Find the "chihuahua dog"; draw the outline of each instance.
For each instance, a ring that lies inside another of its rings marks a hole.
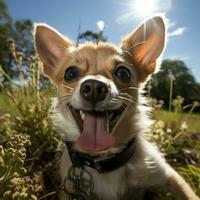
[[[148,131],[151,122],[147,115],[148,109],[144,108],[144,103],[139,92],[141,87],[152,73],[156,70],[156,66],[165,44],[165,24],[163,18],[159,16],[155,16],[144,22],[135,30],[125,37],[123,39],[119,48],[112,44],[106,42],[88,43],[76,46],[71,40],[64,38],[61,34],[51,27],[45,24],[37,24],[35,30],[35,36],[36,48],[44,67],[44,73],[48,76],[56,83],[58,90],[58,96],[53,104],[52,118],[55,125],[63,135],[66,144],[63,148],[63,152],[59,167],[60,175],[63,185],[63,189],[59,195],[60,200],[73,199],[92,199],[107,200],[134,199],[138,200],[143,199],[144,191],[151,187],[163,187],[169,189],[178,197],[182,200],[198,200],[198,198],[189,186],[177,172],[168,165],[163,157],[156,147],[146,140],[144,136]],[[87,175],[90,180],[88,180],[90,188],[86,188],[83,183],[87,179]],[[77,177],[76,170],[81,171]],[[90,189],[90,193],[86,193]]]

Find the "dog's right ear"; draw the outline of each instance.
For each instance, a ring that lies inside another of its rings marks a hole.
[[[139,82],[144,82],[148,76],[148,75],[152,74],[155,70],[157,60],[164,48],[165,42],[165,24],[163,18],[159,16],[156,16],[149,19],[142,24],[135,30],[123,39],[122,44],[122,49],[130,55],[133,59],[136,66],[136,69],[138,73],[138,78]]]
[[[56,67],[62,62],[63,58],[67,56],[66,52],[69,47],[73,46],[73,43],[68,39],[64,38],[61,34],[51,27],[45,24],[35,24],[35,41],[36,49],[38,53],[40,58],[42,61],[44,65],[44,73],[52,78],[56,70]]]

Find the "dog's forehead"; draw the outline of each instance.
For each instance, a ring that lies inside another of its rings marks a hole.
[[[101,69],[107,65],[109,65],[107,67],[117,61],[121,61],[123,60],[122,56],[122,52],[121,49],[110,43],[101,43],[97,44],[87,43],[83,45],[82,45],[76,49],[75,56],[77,60],[81,63],[82,63],[86,62],[89,66],[90,67],[97,69]]]
[[[102,53],[106,54],[110,53],[108,54],[119,54],[121,52],[120,48],[119,48],[113,44],[111,43],[103,42],[101,42],[97,44],[90,43],[86,43],[84,44],[79,46],[78,48],[78,52],[84,54],[93,53],[97,53],[102,54]]]

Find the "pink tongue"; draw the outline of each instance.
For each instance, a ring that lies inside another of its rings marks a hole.
[[[113,146],[114,142],[115,144],[115,139],[111,134],[107,132],[106,125],[107,127],[106,121],[106,117],[102,116],[98,116],[94,114],[85,113],[84,123],[83,127],[83,131],[81,135],[79,137],[77,141],[79,148],[86,151],[91,151],[96,152],[106,150]]]

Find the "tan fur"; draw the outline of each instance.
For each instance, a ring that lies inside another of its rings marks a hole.
[[[176,192],[179,196],[181,200],[184,199],[182,200],[192,199],[190,200],[195,200],[199,199],[193,192],[191,188],[189,186],[184,180],[182,177],[177,174],[177,172],[172,169],[172,172],[170,176],[168,182],[169,180],[169,184],[172,191]],[[177,189],[178,187],[178,191]]]
[[[199,199],[185,181],[167,164],[157,148],[151,145],[144,137],[151,123],[146,114],[148,109],[142,106],[143,102],[140,96],[140,91],[139,87],[155,69],[157,60],[161,53],[164,47],[165,35],[165,28],[162,18],[156,16],[140,26],[133,32],[123,39],[120,49],[109,43],[100,43],[96,44],[88,43],[75,48],[70,40],[66,40],[56,31],[50,27],[41,25],[36,28],[36,45],[39,55],[44,63],[44,72],[54,80],[58,87],[58,97],[52,105],[52,118],[55,125],[67,140],[76,141],[80,134],[77,124],[66,105],[65,101],[60,100],[63,96],[70,95],[70,104],[77,109],[87,108],[91,106],[80,97],[80,87],[83,82],[88,79],[93,79],[101,81],[107,84],[110,90],[110,95],[118,95],[118,93],[123,91],[132,97],[128,100],[122,100],[126,102],[126,108],[113,130],[112,133],[116,140],[115,145],[107,152],[113,152],[120,151],[133,136],[136,140],[136,151],[128,162],[123,166],[110,172],[104,174],[100,174],[94,169],[87,167],[93,178],[94,182],[94,187],[95,199],[111,200],[130,199],[142,199],[143,192],[146,188],[158,186],[171,188],[175,195],[179,195],[181,199],[192,200],[197,200]],[[131,72],[133,79],[129,82],[125,83],[120,81],[114,77],[113,72],[118,65],[126,66]],[[71,162],[66,148],[64,146],[63,153],[60,165],[60,172],[62,181],[66,176]],[[77,66],[79,71],[80,75],[76,80],[66,83],[64,79],[64,73],[67,68],[73,65]],[[115,105],[108,98],[101,103],[97,104],[96,109],[101,110],[115,109],[115,107],[119,107],[121,101]],[[63,191],[60,195],[60,200],[64,200],[67,198]],[[143,37],[144,30],[146,30],[146,37]],[[79,147],[75,147],[80,151]]]
[[[162,18],[158,17],[153,17],[155,18],[150,19],[145,23],[141,24],[138,28],[131,33],[122,40],[122,48],[131,53],[133,59],[135,64],[139,65],[137,69],[138,73],[138,77],[140,81],[144,81],[147,77],[150,74],[154,72],[156,65],[156,60],[160,55],[164,47],[165,39],[165,26],[163,21]]]

